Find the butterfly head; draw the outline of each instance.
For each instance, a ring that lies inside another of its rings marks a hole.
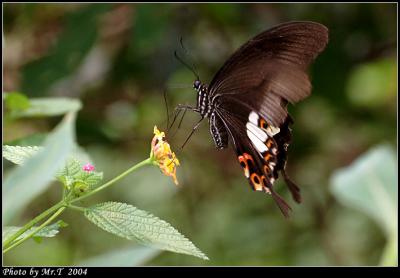
[[[200,80],[195,80],[193,84],[194,89],[197,91],[200,89],[201,85],[202,85]]]

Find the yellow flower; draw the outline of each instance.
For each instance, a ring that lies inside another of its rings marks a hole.
[[[176,167],[180,165],[179,160],[171,150],[170,145],[166,142],[165,137],[165,132],[160,132],[156,126],[154,126],[154,136],[151,143],[151,150],[150,157],[154,160],[154,164],[158,165],[164,175],[169,176],[173,178],[175,184],[178,185],[178,182],[176,176]]]

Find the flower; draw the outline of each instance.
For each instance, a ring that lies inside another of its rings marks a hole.
[[[82,169],[87,172],[91,172],[94,171],[95,167],[89,163],[86,163],[88,164],[84,165]]]
[[[154,126],[154,136],[151,143],[151,149],[150,158],[152,158],[154,164],[158,165],[160,169],[164,175],[169,176],[173,178],[175,184],[178,185],[178,182],[176,176],[176,167],[180,165],[179,161],[174,152],[172,152],[169,143],[166,142],[165,137],[165,133],[158,130],[157,126]]]

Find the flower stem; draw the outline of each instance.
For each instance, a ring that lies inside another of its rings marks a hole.
[[[3,253],[5,253],[15,247],[19,245],[33,236],[45,227],[58,216],[67,208],[64,206],[62,206],[49,218],[44,222],[37,228],[28,235],[22,239],[13,243],[13,244],[4,250],[3,249]]]
[[[67,207],[78,211],[85,212],[85,208],[83,207],[76,206],[72,205],[70,205]]]
[[[39,215],[37,216],[25,225],[17,232],[6,240],[4,241],[3,245],[4,249],[6,247],[21,235],[37,223],[55,211],[66,205],[65,204],[64,201],[60,201],[60,202],[51,207]]]
[[[108,182],[102,185],[82,196],[74,199],[69,203],[74,203],[78,201],[80,201],[110,186],[126,176],[135,170],[146,165],[149,165],[153,163],[153,159],[151,157],[133,166],[124,172]]]

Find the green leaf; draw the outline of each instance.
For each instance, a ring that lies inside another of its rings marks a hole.
[[[14,111],[16,112],[11,115],[16,118],[27,117],[37,117],[56,116],[65,114],[69,112],[75,112],[79,110],[82,106],[80,100],[72,98],[59,97],[57,98],[51,97],[53,98],[38,98],[30,99],[30,107],[27,109],[19,111]]]
[[[397,239],[397,208],[397,201],[398,191],[396,179],[397,173],[396,157],[394,152],[390,146],[386,145],[382,145],[372,149],[360,157],[348,167],[336,171],[331,178],[331,191],[342,204],[360,210],[375,220],[385,233],[388,239],[389,244],[398,243],[392,239]],[[397,248],[393,258],[392,264],[396,263],[397,253]],[[394,248],[387,246],[388,252],[392,252]],[[388,254],[382,255],[386,258]],[[389,260],[385,259],[386,263]]]
[[[24,147],[20,146],[10,146],[7,145],[3,146],[3,157],[8,160],[16,164],[21,165],[28,159],[35,155],[37,153],[41,150],[41,148],[37,146],[28,146]]]
[[[57,170],[64,164],[66,159],[69,155],[74,145],[74,133],[75,113],[68,113],[61,123],[54,129],[47,138],[42,149],[37,154],[25,161],[23,165],[12,170],[9,175],[5,178],[3,186],[3,224],[8,224],[11,220],[16,218],[29,202],[46,190],[53,178]]]
[[[89,172],[81,171],[81,172],[76,178],[84,182],[88,185],[90,189],[94,189],[96,184],[98,184],[103,178],[103,172],[94,172],[96,171]]]
[[[28,109],[30,106],[30,102],[28,98],[24,95],[20,93],[16,92],[11,92],[13,93],[5,93],[3,94],[5,102],[6,107],[11,111],[19,111]]]
[[[82,171],[82,167],[80,161],[77,160],[73,158],[69,158],[67,161],[66,165],[59,170],[56,174],[56,175],[59,179],[59,177],[67,176],[73,178],[77,175]]]
[[[378,107],[386,104],[396,99],[397,85],[397,64],[395,59],[388,59],[384,58],[373,62],[362,64],[354,69],[349,77],[347,87],[347,93],[350,101],[356,105],[368,107]]]
[[[208,260],[207,256],[205,255],[190,241],[169,224],[145,211],[136,208],[128,204],[115,202],[107,202],[96,205],[85,210],[85,216],[92,222],[104,230],[121,237],[131,240],[137,240],[143,244],[170,251],[195,256],[203,259]]]
[[[48,135],[47,133],[35,133],[25,137],[19,138],[11,141],[3,142],[3,144],[13,146],[37,146],[42,145]]]
[[[140,266],[144,264],[159,254],[161,250],[146,247],[144,246],[138,246],[134,248],[128,248],[116,250],[97,256],[87,259],[77,265],[89,266],[94,267],[98,266],[103,267],[105,266],[110,267],[121,267]]]
[[[59,229],[67,226],[67,225],[64,221],[60,220],[55,223],[45,227],[38,232],[33,236],[33,238],[54,237],[55,235],[59,233]],[[6,241],[9,237],[16,233],[21,227],[12,226],[8,226],[3,228],[2,237],[2,242]],[[38,227],[32,227],[32,228],[28,230],[17,238],[16,240],[18,240],[22,239],[26,237]]]
[[[58,180],[59,180],[64,184],[69,187],[75,183],[83,183],[88,186],[84,187],[88,190],[92,190],[95,186],[97,184],[103,179],[103,173],[94,171],[90,172],[83,171],[81,162],[74,158],[70,158],[67,162],[65,166],[59,171],[58,171],[56,175]]]
[[[47,95],[49,89],[57,81],[72,74],[79,66],[92,48],[97,39],[98,21],[99,17],[112,7],[108,4],[97,4],[95,5],[88,5],[80,9],[77,9],[67,14],[61,19],[64,21],[62,31],[52,47],[47,53],[48,55],[35,60],[25,65],[22,69],[22,90],[31,96]]]

